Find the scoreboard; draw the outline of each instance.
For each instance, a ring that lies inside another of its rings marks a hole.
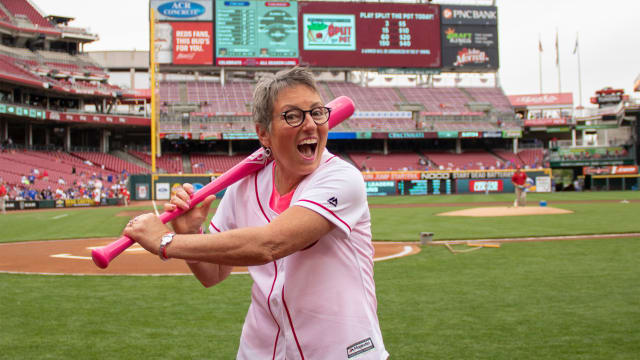
[[[390,67],[437,67],[441,66],[440,42],[439,6],[427,4],[375,3],[359,3],[355,2],[341,3],[338,7],[336,2],[299,2],[300,40],[300,56],[302,64],[316,66]]]
[[[228,65],[253,66],[288,65],[296,65],[298,61],[298,26],[297,19],[298,13],[297,2],[247,1],[237,1],[217,0],[215,9],[216,17],[216,64],[220,66]]]
[[[271,67],[300,65],[316,67],[355,68],[464,69],[498,69],[497,10],[496,6],[449,6],[425,3],[356,2],[340,1],[196,0],[150,0],[150,5],[156,15],[155,39],[159,63],[178,65],[249,66],[267,66]]]
[[[398,193],[401,195],[427,195],[452,194],[452,180],[448,179],[444,180],[438,179],[430,179],[428,180],[425,179],[421,180],[406,180],[398,181]]]

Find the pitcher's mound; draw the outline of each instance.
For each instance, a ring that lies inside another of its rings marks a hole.
[[[565,214],[574,213],[568,210],[550,207],[533,206],[529,207],[502,207],[479,207],[441,213],[436,215],[443,216],[458,216],[481,217],[513,216],[536,215]]]

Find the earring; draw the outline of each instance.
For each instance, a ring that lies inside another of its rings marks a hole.
[[[271,157],[272,151],[270,147],[264,147],[264,153],[267,158]]]

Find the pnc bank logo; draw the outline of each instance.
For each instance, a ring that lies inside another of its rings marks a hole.
[[[448,19],[452,18],[453,14],[452,10],[448,8],[445,8],[442,13],[444,18],[447,19]]]
[[[160,14],[168,17],[179,18],[190,18],[199,16],[204,14],[206,10],[204,6],[198,3],[186,0],[181,1],[174,1],[165,3],[160,5],[157,9]]]

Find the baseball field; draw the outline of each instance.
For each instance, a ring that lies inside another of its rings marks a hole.
[[[465,251],[473,248],[463,244],[422,246],[418,254],[376,262],[375,271],[380,322],[386,346],[393,359],[638,359],[640,345],[640,192],[590,192],[576,193],[529,194],[529,205],[536,208],[543,199],[549,208],[568,210],[565,214],[505,216],[441,216],[437,214],[471,208],[506,207],[513,201],[513,194],[369,198],[374,241],[406,242],[417,247],[420,232],[434,232],[434,241],[489,239],[500,247],[483,247],[475,251],[454,253],[450,249]],[[0,271],[0,359],[234,359],[242,325],[250,300],[251,279],[245,274],[236,274],[217,286],[205,290],[192,276],[54,275],[26,274],[17,269]],[[133,214],[153,210],[147,206],[15,212],[0,216],[0,269],[17,258],[27,259],[38,246],[62,240],[62,244],[89,238],[104,243],[116,238]],[[2,258],[3,249],[24,243],[31,245],[21,253]],[[67,267],[87,259],[70,257],[56,260]],[[555,237],[555,241],[516,241],[534,237]],[[118,259],[108,269],[118,268]]]

